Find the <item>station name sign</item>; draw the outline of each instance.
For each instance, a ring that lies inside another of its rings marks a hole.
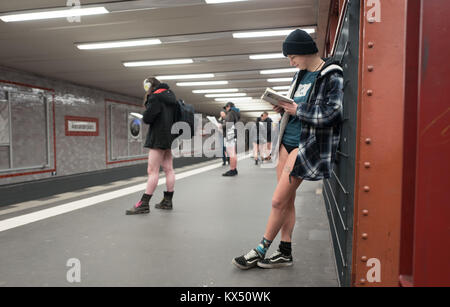
[[[69,116],[65,116],[65,136],[99,136],[99,129],[98,118],[82,117]]]

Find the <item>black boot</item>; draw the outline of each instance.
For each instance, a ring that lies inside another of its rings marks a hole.
[[[148,214],[150,211],[149,202],[152,195],[150,195],[144,194],[139,202],[134,206],[130,209],[126,210],[126,215],[146,214]]]
[[[237,169],[233,169],[235,170],[230,170],[227,172],[223,174],[222,175],[222,176],[229,177],[237,176],[238,174],[238,173]]]
[[[160,209],[168,210],[172,210],[173,209],[173,205],[172,200],[174,192],[166,192],[165,190],[163,200],[158,204],[155,205],[155,208]]]

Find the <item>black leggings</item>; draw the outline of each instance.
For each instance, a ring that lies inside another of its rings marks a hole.
[[[287,145],[283,143],[282,144],[285,148],[287,151],[289,155],[293,150],[298,149],[298,146],[293,146]]]

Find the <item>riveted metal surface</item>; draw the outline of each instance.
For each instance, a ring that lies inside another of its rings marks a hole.
[[[381,7],[380,22],[369,22],[368,18],[375,2],[362,1],[360,43],[360,80],[357,137],[356,177],[355,188],[355,206],[354,227],[352,281],[353,286],[398,286],[398,276],[402,169],[403,115],[404,106],[405,36],[406,0],[386,0],[379,3]],[[381,266],[381,282],[371,282],[367,275],[369,268],[365,263],[359,260],[363,257],[379,259]],[[367,168],[366,161],[370,161],[372,167]],[[367,66],[373,67],[369,72]]]

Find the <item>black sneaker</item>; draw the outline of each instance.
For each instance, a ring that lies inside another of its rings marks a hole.
[[[238,175],[238,173],[237,169],[233,170],[230,170],[227,172],[221,175],[224,176],[229,177]]]
[[[256,250],[255,248],[248,253],[247,254],[233,259],[232,262],[235,265],[239,268],[243,270],[247,270],[256,267],[258,262],[259,261],[263,260],[263,258]]]
[[[257,262],[257,265],[262,268],[268,269],[284,267],[291,266],[293,265],[293,260],[292,255],[288,256],[284,255],[278,250],[272,255],[269,258],[263,259]]]
[[[143,214],[147,214],[150,212],[150,208],[148,203],[144,203],[141,201],[140,200],[137,204],[130,209],[126,210],[126,215],[132,215]]]
[[[255,165],[258,165],[258,159],[255,159]]]

